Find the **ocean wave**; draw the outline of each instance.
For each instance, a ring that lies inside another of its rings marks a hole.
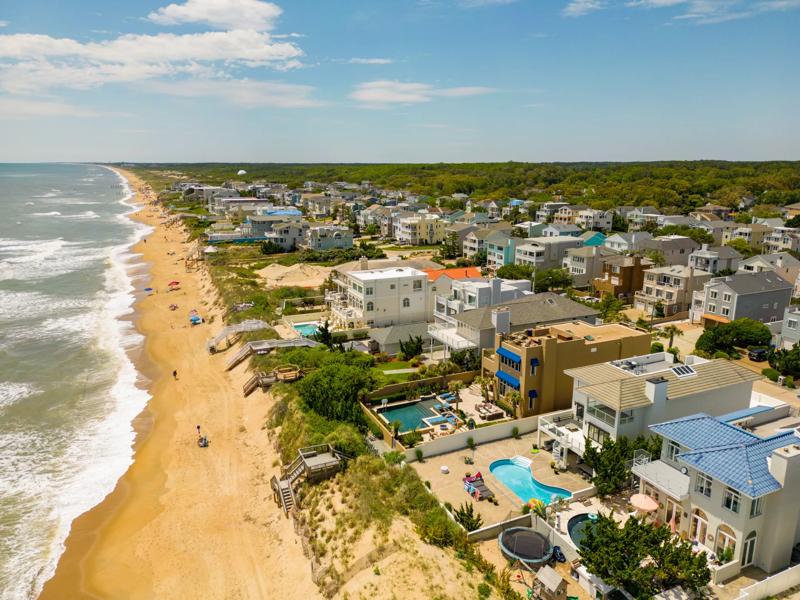
[[[61,238],[49,240],[30,240],[0,239],[0,281],[9,280],[30,281],[58,276],[90,267],[106,255],[104,249],[94,247],[86,243],[65,241]]]
[[[31,213],[31,216],[61,216],[62,213],[57,211],[52,211],[48,212]]]
[[[50,191],[43,194],[36,195],[32,195],[31,197],[36,198],[51,198],[56,197],[61,193],[61,189],[52,188]]]
[[[31,384],[27,383],[7,382],[0,382],[0,408],[6,407],[34,394],[38,393],[39,390]]]
[[[39,292],[29,291],[18,291],[0,290],[0,326],[5,321],[17,322],[23,320],[74,310],[84,310],[89,308],[89,301],[85,298],[76,298],[54,297]]]

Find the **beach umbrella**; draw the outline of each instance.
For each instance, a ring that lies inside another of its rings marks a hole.
[[[169,281],[168,286],[170,286],[170,287],[179,285],[180,282],[174,280],[170,282]]]

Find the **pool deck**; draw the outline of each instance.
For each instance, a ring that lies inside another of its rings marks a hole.
[[[533,475],[540,483],[566,489],[571,492],[582,490],[591,485],[579,475],[569,472],[555,474],[550,466],[552,455],[542,450],[536,454],[530,454],[532,444],[536,442],[536,433],[523,435],[518,439],[511,438],[479,445],[474,452],[465,449],[425,459],[423,463],[417,462],[411,463],[423,480],[430,482],[432,492],[443,502],[448,502],[457,507],[464,503],[473,503],[483,519],[484,526],[499,522],[521,514],[522,501],[518,498],[490,472],[489,465],[496,460],[510,458],[518,454],[533,461],[532,468]],[[483,474],[485,483],[495,494],[498,501],[497,506],[485,501],[475,501],[464,491],[462,479],[467,472],[473,474],[479,471]],[[474,464],[470,465],[464,463],[465,456],[473,456]],[[445,465],[450,469],[450,474],[443,474],[440,469]]]

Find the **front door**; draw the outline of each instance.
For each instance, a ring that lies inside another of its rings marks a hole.
[[[679,505],[676,502],[669,498],[666,499],[665,523],[669,524],[674,516],[675,522],[675,530],[679,532],[680,528],[681,510]]]
[[[696,514],[692,515],[691,528],[691,537],[704,545],[706,544],[707,527],[708,525],[707,521],[699,515]]]
[[[754,560],[755,547],[756,543],[756,537],[754,536],[745,540],[743,548],[742,557],[741,562],[743,567],[746,567],[752,565]]]

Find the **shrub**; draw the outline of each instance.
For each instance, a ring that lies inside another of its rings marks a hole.
[[[512,428],[512,437],[516,439],[519,439],[519,428],[515,426],[515,427]]]
[[[491,595],[492,589],[487,583],[481,582],[477,587],[478,596],[479,600],[483,600],[487,599]]]
[[[472,437],[468,437],[467,442],[466,440],[467,446],[470,450],[475,450],[476,446],[474,439]]]
[[[725,352],[721,350],[714,351],[713,358],[718,359],[730,359],[730,356]]]
[[[463,535],[463,531],[450,519],[441,507],[436,507],[425,512],[417,526],[418,533],[424,541],[433,545],[441,547],[446,547],[454,545]]]
[[[656,341],[651,344],[650,352],[653,353],[663,352],[664,351],[664,347],[663,343]]]
[[[530,513],[531,509],[530,505],[527,503],[526,503],[522,505],[521,510],[521,511],[523,515],[528,514]]]
[[[412,448],[418,444],[422,441],[422,435],[416,431],[412,431],[401,436],[401,442],[404,446],[408,448]]]
[[[383,458],[387,464],[396,465],[402,463],[405,459],[405,454],[400,451],[389,451],[384,454]]]
[[[474,506],[472,503],[464,503],[457,509],[453,513],[455,520],[468,531],[474,531],[481,528],[483,521],[481,515],[475,513]]]
[[[778,371],[772,368],[766,368],[762,370],[762,374],[773,382],[777,382],[780,375]]]
[[[784,381],[784,385],[788,388],[793,389],[796,387],[794,382],[794,378],[791,376],[786,376]]]
[[[415,450],[415,454],[416,458],[419,462],[423,462],[424,455],[422,449],[418,448]]]

